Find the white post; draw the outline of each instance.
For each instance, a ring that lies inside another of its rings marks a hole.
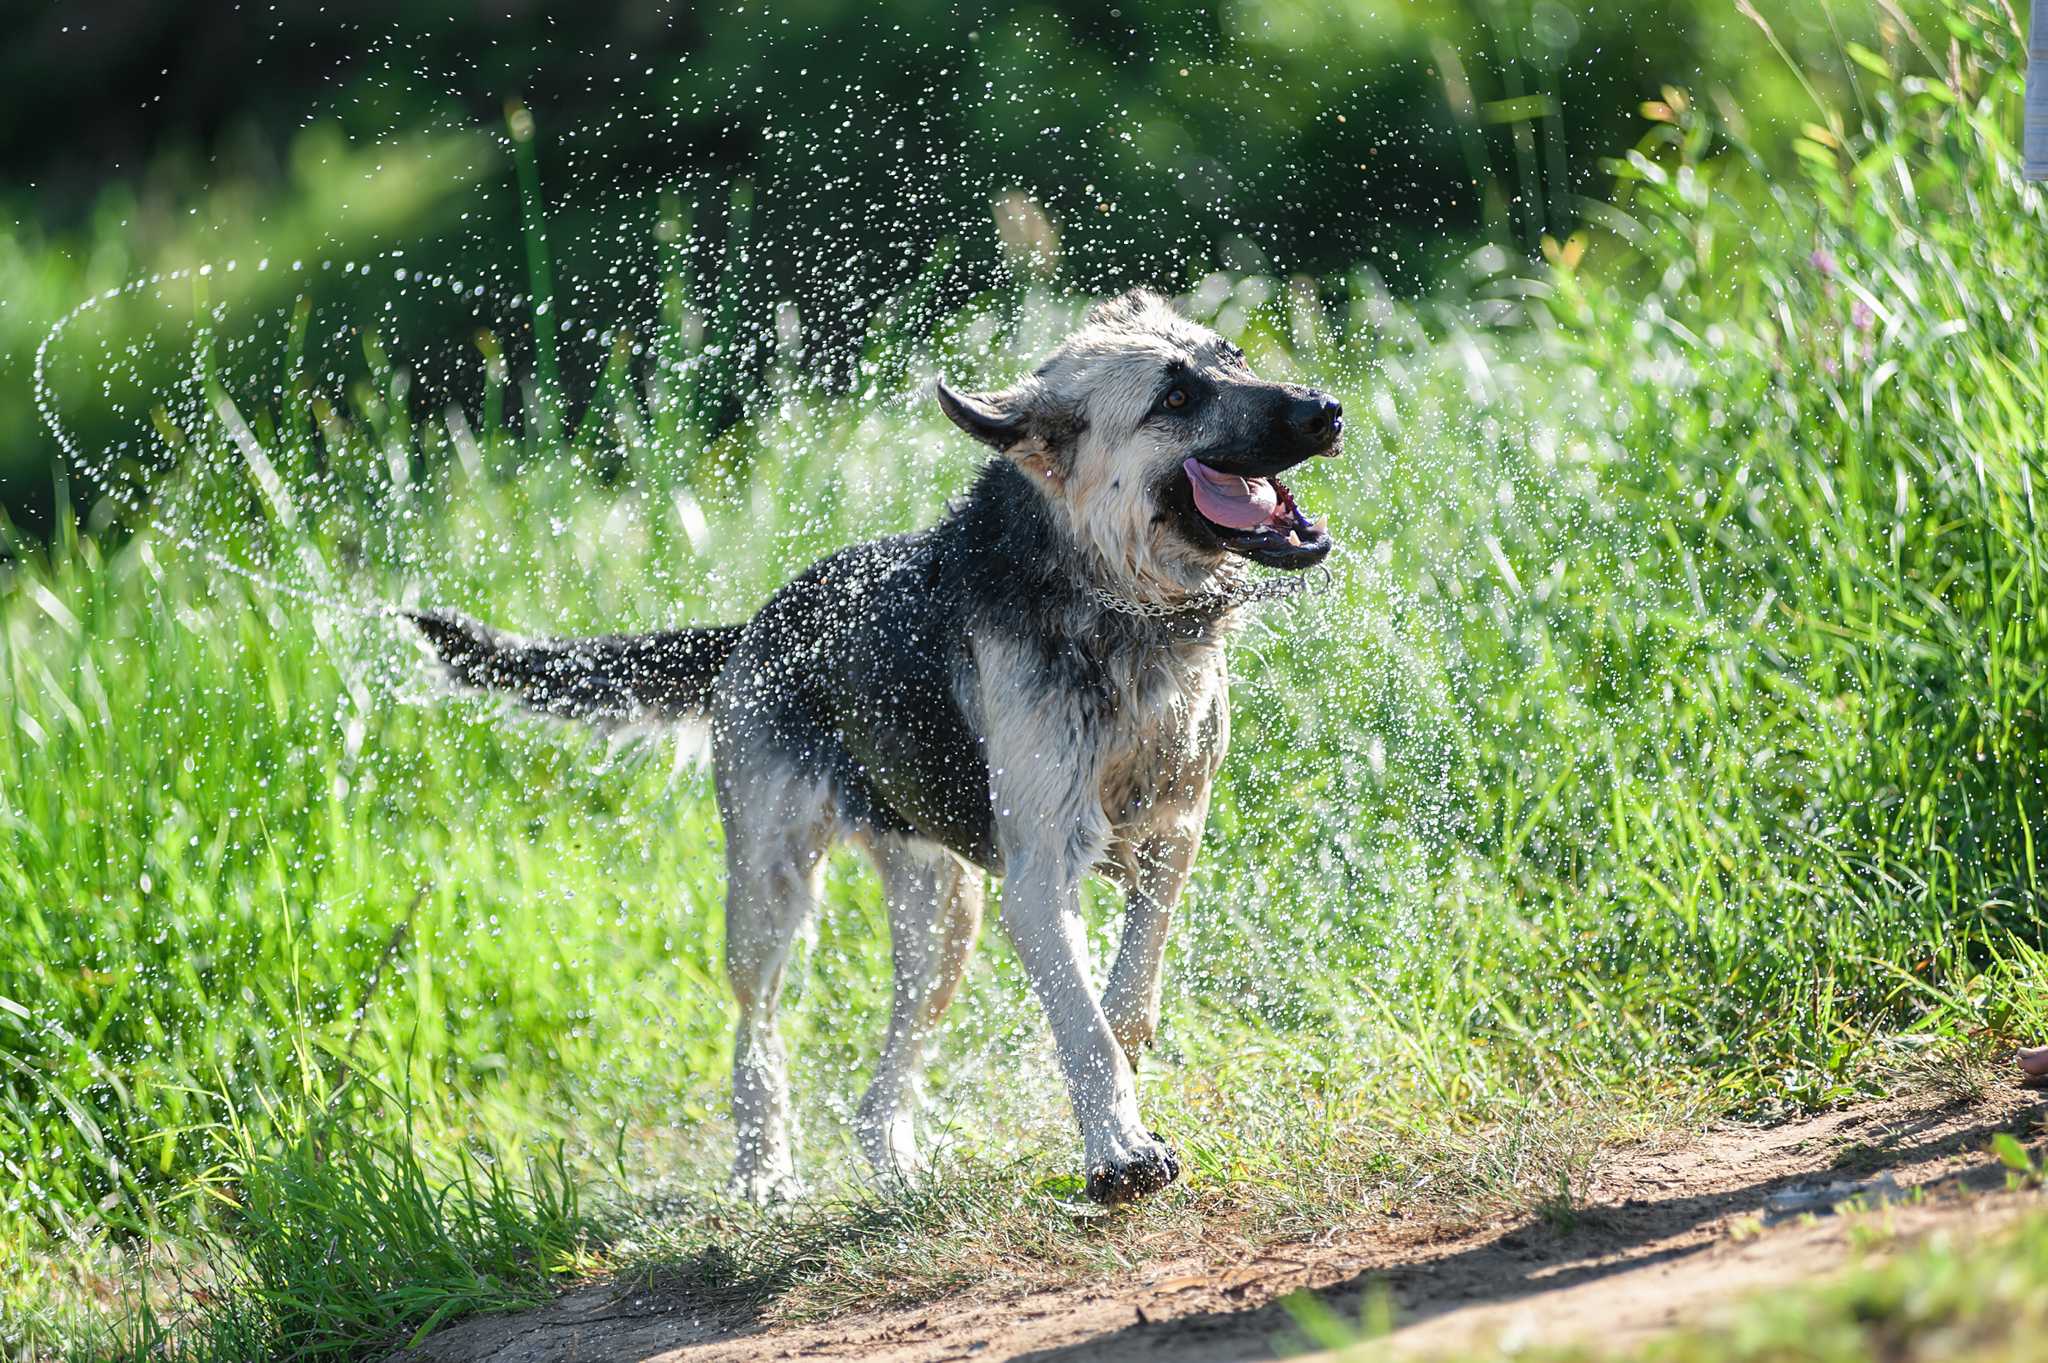
[[[2025,177],[2030,180],[2048,180],[2048,12],[2048,0],[2034,0],[2031,16],[2024,119],[2023,150]]]

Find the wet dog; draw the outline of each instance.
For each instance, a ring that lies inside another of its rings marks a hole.
[[[857,1111],[863,1152],[884,1174],[916,1167],[915,1090],[925,1040],[955,994],[982,922],[984,871],[1001,877],[1000,919],[1046,1012],[1084,1144],[1088,1196],[1109,1205],[1144,1197],[1178,1177],[1178,1157],[1140,1118],[1133,1066],[1156,1033],[1168,922],[1196,854],[1229,729],[1224,648],[1244,604],[1248,562],[1293,571],[1320,564],[1332,542],[1274,475],[1340,447],[1340,404],[1313,389],[1255,378],[1238,348],[1138,291],[1097,306],[1083,326],[1015,387],[976,395],[937,385],[937,403],[953,422],[998,453],[932,528],[845,548],[795,578],[744,625],[589,639],[527,641],[450,614],[413,616],[454,683],[509,694],[534,711],[602,723],[709,720],[717,797],[727,836],[726,963],[740,1015],[733,1074],[734,1193],[760,1201],[798,1195],[785,1051],[774,1020],[791,947],[816,908],[826,852],[836,838],[859,844],[885,886],[894,961],[894,1006],[876,1074]],[[1129,899],[1123,934],[1104,992],[1092,989],[1078,890],[1091,872],[1121,883]]]

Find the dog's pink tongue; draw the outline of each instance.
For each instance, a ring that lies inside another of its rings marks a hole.
[[[1190,479],[1196,506],[1203,516],[1217,524],[1233,528],[1250,528],[1268,523],[1277,507],[1277,493],[1271,481],[1263,478],[1251,480],[1213,470],[1191,457],[1182,464]]]

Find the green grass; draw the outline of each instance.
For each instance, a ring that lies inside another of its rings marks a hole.
[[[886,938],[876,885],[842,857],[788,1020],[813,1176],[846,1199],[769,1221],[716,1200],[730,1012],[719,956],[720,838],[703,777],[660,746],[619,751],[436,693],[402,633],[269,591],[160,535],[80,536],[16,555],[0,586],[0,1208],[11,1255],[0,1330],[29,1355],[103,1351],[137,1304],[192,1357],[371,1353],[439,1318],[533,1298],[565,1271],[640,1264],[791,1313],[942,1291],[965,1270],[1036,1283],[1125,1263],[1194,1230],[1257,1239],[1333,1226],[1402,1199],[1568,1209],[1589,1141],[1700,1103],[1783,1111],[1880,1090],[1879,1041],[1901,1032],[1996,1040],[2048,1024],[2038,895],[2048,535],[2035,524],[2048,379],[2042,332],[2048,208],[2016,180],[2014,38],[1990,12],[1952,9],[1963,77],[1870,78],[1871,132],[1810,144],[1808,183],[1770,182],[1695,106],[1651,127],[1582,263],[1518,277],[1481,252],[1463,285],[1408,306],[1385,298],[1367,271],[1308,290],[1252,279],[1198,294],[1266,372],[1328,385],[1352,413],[1347,457],[1306,471],[1297,491],[1348,548],[1329,597],[1271,611],[1234,656],[1235,741],[1172,956],[1162,1051],[1144,1079],[1148,1110],[1188,1156],[1185,1182],[1137,1214],[1108,1223],[1070,1214],[1072,1144],[1041,1021],[1000,933],[991,927],[933,1066],[939,1181],[892,1199],[862,1190],[846,1124],[886,1012]],[[617,449],[548,461],[493,448],[477,476],[401,421],[425,477],[402,495],[385,481],[391,372],[377,369],[322,427],[242,398],[278,469],[304,468],[297,428],[347,477],[387,548],[356,552],[355,588],[463,608],[509,626],[562,631],[740,618],[797,568],[853,538],[927,522],[972,472],[967,444],[905,395],[864,404],[788,389],[686,461],[648,444],[621,379]],[[285,556],[219,419],[187,415],[188,470],[165,504],[236,556]],[[1035,293],[973,309],[891,366],[1001,378],[1058,332],[1071,307]],[[1105,946],[1117,916],[1106,892],[1089,909]],[[309,532],[340,565],[348,544],[316,523]]]

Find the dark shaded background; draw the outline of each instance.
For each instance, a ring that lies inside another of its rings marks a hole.
[[[129,274],[190,245],[191,220],[231,211],[262,221],[288,193],[294,150],[316,131],[337,129],[357,149],[422,130],[487,130],[501,146],[508,95],[533,109],[560,294],[588,338],[566,337],[562,364],[572,411],[589,391],[607,327],[652,325],[662,265],[654,228],[664,204],[693,210],[694,283],[706,311],[721,278],[735,277],[750,364],[765,362],[778,304],[798,304],[804,353],[817,374],[842,387],[875,308],[919,272],[943,238],[959,248],[925,307],[931,316],[1004,280],[989,203],[1015,190],[1041,203],[1060,234],[1059,283],[1095,293],[1140,283],[1180,289],[1213,268],[1336,277],[1363,261],[1397,290],[1424,290],[1442,264],[1491,234],[1532,253],[1538,229],[1569,230],[1572,195],[1605,193],[1599,162],[1641,136],[1640,104],[1668,83],[1771,104],[1772,83],[1726,67],[1762,44],[1746,24],[1684,0],[1569,7],[1547,0],[1442,0],[1386,5],[1190,4],[1127,0],[1117,6],[779,0],[713,9],[661,0],[494,0],[485,4],[191,0],[18,0],[0,13],[0,190],[18,237],[53,257],[111,259]],[[477,273],[510,295],[526,278],[509,156],[472,158],[471,180],[368,236],[332,233],[333,250],[363,255],[401,244],[414,268]],[[47,516],[51,447],[20,404],[0,396],[0,497],[19,521]],[[1484,122],[1484,103],[1553,91],[1562,116],[1519,123]],[[723,219],[734,184],[751,185],[755,208],[742,238]],[[22,388],[26,326],[10,335],[0,387]],[[1454,51],[1472,99],[1443,58]],[[1816,24],[1786,21],[1795,43]]]

